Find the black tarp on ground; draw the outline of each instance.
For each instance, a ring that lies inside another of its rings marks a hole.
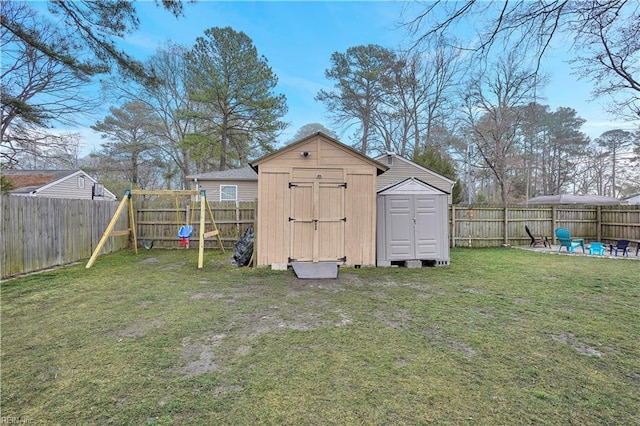
[[[254,235],[253,226],[249,226],[244,232],[234,245],[232,261],[235,265],[240,266],[246,266],[250,263],[253,252],[254,242]]]

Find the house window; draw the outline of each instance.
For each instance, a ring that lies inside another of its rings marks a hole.
[[[220,201],[237,201],[237,185],[221,185],[220,188]]]
[[[85,178],[81,176],[79,177],[78,178],[78,188],[83,189],[85,188]]]

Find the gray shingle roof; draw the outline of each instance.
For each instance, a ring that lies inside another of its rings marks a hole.
[[[258,177],[257,173],[249,166],[247,166],[237,169],[230,169],[222,171],[217,171],[187,176],[188,179],[192,180],[196,179],[201,180],[246,180],[250,181],[252,180],[257,181]]]
[[[596,195],[584,195],[562,194],[558,194],[556,195],[545,195],[532,198],[521,204],[574,204],[597,205],[604,205],[608,204],[612,205],[621,204],[620,200],[615,198]]]

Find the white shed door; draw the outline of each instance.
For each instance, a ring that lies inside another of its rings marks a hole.
[[[415,253],[413,211],[412,196],[408,195],[387,195],[388,209],[386,215],[386,227],[388,256],[389,260],[403,260],[414,259]]]
[[[434,197],[422,195],[387,195],[388,207],[386,219],[387,246],[389,260],[432,259],[437,255],[437,232],[436,209]]]
[[[439,257],[437,244],[439,231],[438,226],[436,203],[435,197],[427,195],[414,195],[414,200],[415,234],[415,247],[417,259],[435,259]]]
[[[315,262],[324,261],[336,261],[344,259],[345,243],[344,230],[346,221],[345,212],[345,185],[341,183],[306,182],[290,184],[291,192],[291,213],[290,217],[291,229],[291,240],[290,259],[300,262],[309,261]]]

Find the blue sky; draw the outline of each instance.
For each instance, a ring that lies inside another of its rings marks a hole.
[[[404,6],[404,2],[315,2],[261,1],[257,2],[235,1],[218,2],[202,1],[185,5],[185,17],[176,19],[150,2],[138,4],[142,28],[122,45],[127,51],[134,52],[138,58],[151,54],[168,39],[191,47],[207,28],[229,26],[238,31],[242,31],[251,38],[260,55],[264,54],[278,79],[277,92],[286,94],[289,111],[283,120],[291,124],[279,141],[288,141],[303,124],[318,122],[333,130],[323,104],[316,102],[314,98],[320,89],[331,89],[332,83],[325,78],[324,73],[330,66],[330,56],[335,51],[345,52],[349,47],[364,44],[378,44],[391,48],[397,47],[403,42],[404,32],[398,29],[398,21]]]
[[[331,89],[332,84],[323,74],[330,65],[330,57],[333,52],[344,52],[350,47],[363,44],[377,44],[390,48],[407,45],[409,41],[406,31],[398,26],[408,5],[400,1],[317,1],[304,2],[262,1],[257,2],[239,1],[185,3],[184,17],[177,19],[151,1],[137,3],[141,25],[137,32],[129,36],[121,46],[138,59],[144,60],[169,40],[191,47],[198,36],[202,36],[207,28],[230,26],[235,30],[245,32],[252,40],[260,55],[264,55],[280,81],[276,92],[286,94],[289,111],[284,120],[291,124],[279,141],[288,141],[303,124],[318,122],[335,131],[322,104],[313,99],[321,88]],[[587,122],[582,130],[593,139],[608,129],[630,126],[611,122],[601,105],[589,101],[591,88],[588,82],[579,82],[565,62],[568,52],[558,47],[545,62],[544,70],[550,73],[551,82],[541,94],[543,103],[554,109],[560,106],[573,107]],[[82,134],[86,144],[83,148],[84,153],[99,148],[101,141],[99,135],[85,129]],[[403,18],[414,16],[410,13]]]

